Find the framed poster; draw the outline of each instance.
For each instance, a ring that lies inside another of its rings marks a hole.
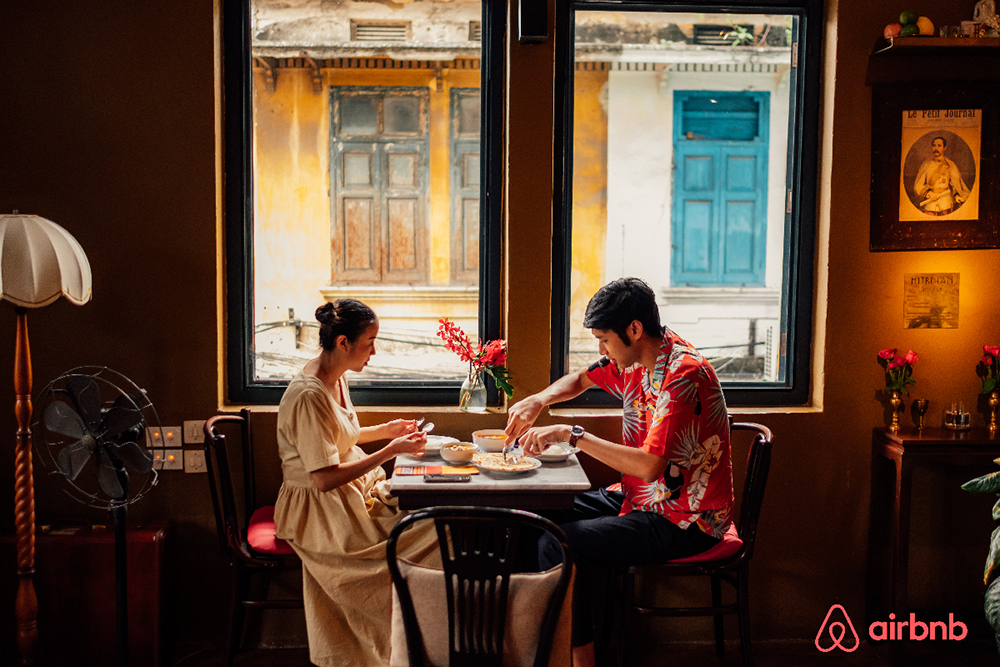
[[[873,93],[872,162],[870,211],[871,215],[870,251],[984,248],[1000,248],[1000,199],[997,195],[997,148],[1000,111],[1000,92],[982,83],[964,82],[875,86]]]

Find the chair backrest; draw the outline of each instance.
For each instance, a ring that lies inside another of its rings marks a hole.
[[[548,665],[553,642],[572,572],[572,555],[564,534],[554,523],[530,512],[497,508],[469,507],[435,507],[417,511],[406,516],[391,531],[387,544],[387,559],[403,622],[409,663],[412,667],[425,665],[426,649],[416,610],[417,602],[409,584],[411,568],[402,567],[397,554],[397,543],[402,533],[420,521],[433,520],[438,537],[447,607],[447,630],[448,666],[453,667],[498,667],[503,664],[504,637],[507,627],[509,594],[514,573],[518,541],[525,527],[554,536],[562,548],[563,562],[546,604],[541,606],[533,597],[530,605],[537,611],[542,611],[532,665],[539,667]]]
[[[247,554],[246,542],[246,530],[249,519],[256,507],[256,495],[254,485],[254,471],[249,409],[243,409],[240,414],[218,414],[207,420],[204,427],[206,466],[220,544],[224,555]],[[234,476],[231,455],[236,451],[228,447],[226,436],[219,428],[224,423],[238,423],[240,427],[242,476],[239,480]],[[243,503],[242,512],[237,506],[236,481],[240,481],[243,488]]]
[[[743,550],[745,558],[751,558],[771,461],[772,435],[768,428],[760,424],[748,422],[736,422],[731,424],[731,431],[746,431],[754,434],[747,456],[747,463],[741,503],[737,523],[737,530],[744,544]]]

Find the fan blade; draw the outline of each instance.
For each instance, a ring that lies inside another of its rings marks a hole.
[[[122,499],[125,494],[119,479],[119,472],[127,478],[127,473],[123,470],[119,471],[115,467],[107,453],[104,451],[103,446],[98,446],[95,451],[98,463],[97,475],[100,487],[107,495],[116,500]]]
[[[92,430],[99,424],[103,413],[99,387],[97,383],[92,377],[80,375],[69,379],[67,383],[67,389],[72,397],[80,415]]]
[[[81,439],[88,433],[82,418],[68,404],[61,402],[56,402],[51,404],[46,408],[44,416],[44,426],[51,431],[74,438]]]
[[[71,481],[75,480],[91,456],[94,449],[95,443],[93,437],[89,435],[85,435],[83,439],[65,447],[60,451],[57,457],[57,466],[59,470],[67,479]]]
[[[121,439],[122,434],[141,424],[143,420],[142,411],[115,406],[106,412],[101,423],[101,429],[110,435],[115,436],[115,440]]]
[[[113,445],[113,452],[124,464],[128,468],[141,473],[147,473],[152,470],[153,464],[153,458],[152,454],[134,442],[126,442],[119,445]]]

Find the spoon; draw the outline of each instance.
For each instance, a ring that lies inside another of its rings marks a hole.
[[[428,422],[421,427],[419,429],[425,433],[429,433],[434,429],[435,425],[433,422]]]

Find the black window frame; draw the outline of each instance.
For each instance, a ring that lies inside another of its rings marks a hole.
[[[251,0],[224,0],[222,9],[224,209],[225,257],[225,401],[236,404],[278,404],[288,382],[284,380],[259,380],[254,377],[253,268],[252,71]],[[504,43],[507,26],[507,3],[498,0],[482,0],[482,37],[480,63],[482,99],[480,230],[479,335],[484,341],[501,337],[501,269],[504,90]],[[416,380],[352,385],[352,401],[357,405],[456,405],[461,381],[436,381]],[[490,404],[499,399],[495,388],[489,387]]]
[[[788,252],[782,271],[783,285],[791,281],[786,291],[788,304],[782,308],[782,340],[787,368],[783,383],[722,382],[729,407],[780,406],[806,405],[810,399],[815,240],[817,199],[822,38],[823,30],[823,0],[775,0],[771,2],[675,2],[668,0],[556,0],[555,91],[563,98],[556,100],[555,128],[556,182],[560,185],[556,192],[552,268],[552,341],[550,374],[553,381],[563,376],[568,368],[570,326],[583,326],[569,321],[572,241],[573,79],[575,68],[574,10],[692,13],[690,12],[783,14],[796,16],[796,37],[793,55],[793,80],[790,84],[796,102],[795,115],[789,114],[786,185],[791,210],[786,209],[785,228]],[[621,400],[595,387],[559,406],[620,406]],[[598,356],[595,342],[595,361]]]

